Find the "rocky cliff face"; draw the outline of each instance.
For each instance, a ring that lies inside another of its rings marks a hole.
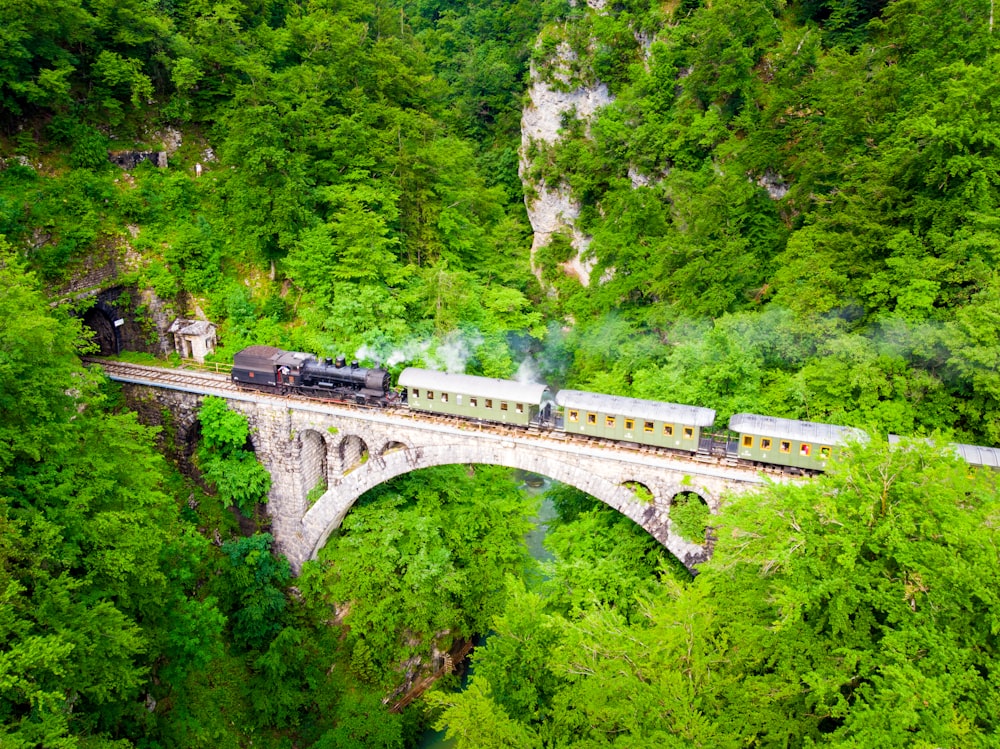
[[[598,109],[611,103],[613,99],[603,83],[590,86],[579,86],[567,91],[559,89],[569,88],[568,66],[576,57],[567,44],[560,44],[556,58],[556,68],[545,78],[533,66],[531,71],[532,83],[529,93],[529,103],[522,112],[522,142],[519,174],[526,187],[526,207],[534,235],[531,255],[533,264],[536,251],[550,242],[553,234],[561,230],[570,234],[576,255],[562,266],[566,272],[577,277],[584,286],[589,284],[593,262],[585,259],[590,239],[576,228],[575,221],[579,217],[580,205],[571,198],[569,187],[562,181],[550,185],[545,179],[534,181],[530,178],[531,159],[529,154],[559,141],[561,124],[566,116],[574,116],[586,122],[590,121]],[[558,88],[550,84],[546,78],[554,79]]]

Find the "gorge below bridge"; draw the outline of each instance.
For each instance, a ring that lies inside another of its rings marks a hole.
[[[675,496],[696,493],[716,514],[726,493],[754,490],[767,480],[761,471],[705,456],[687,456],[642,446],[598,440],[557,431],[535,430],[411,412],[405,408],[381,409],[337,404],[303,397],[274,395],[237,388],[226,374],[99,361],[110,379],[123,383],[126,399],[148,423],[168,424],[175,448],[191,454],[198,431],[197,413],[204,396],[223,397],[231,409],[248,417],[254,451],[272,478],[267,508],[277,550],[284,554],[297,574],[307,560],[313,559],[359,497],[376,486],[409,471],[450,464],[487,464],[514,468],[544,476],[578,488],[632,519],[691,570],[710,556],[712,541],[700,544],[682,538],[671,521],[670,512]]]

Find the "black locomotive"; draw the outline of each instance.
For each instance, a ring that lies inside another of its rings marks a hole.
[[[239,385],[277,393],[305,393],[363,404],[390,404],[399,399],[391,387],[390,375],[384,369],[359,367],[357,360],[347,364],[344,356],[320,360],[308,353],[292,352],[269,346],[251,346],[235,354],[231,380]]]

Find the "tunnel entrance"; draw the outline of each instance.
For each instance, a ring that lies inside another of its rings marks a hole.
[[[94,332],[92,340],[99,348],[99,354],[104,356],[120,354],[120,340],[114,322],[106,312],[98,307],[93,307],[86,311],[83,317],[83,324]]]

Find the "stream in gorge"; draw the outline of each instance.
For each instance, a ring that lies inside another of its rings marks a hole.
[[[546,494],[553,484],[549,478],[519,471],[514,474],[521,479],[521,489],[530,495],[542,497],[537,513],[534,519],[535,525],[525,538],[531,557],[540,563],[548,561],[553,557],[543,546],[548,527],[548,523],[556,514],[553,506]],[[447,739],[444,731],[439,731],[429,728],[424,734],[416,749],[452,749],[457,743],[453,740]],[[461,685],[463,690],[467,685],[472,669],[471,664],[466,670],[462,678]],[[481,647],[490,635],[486,634],[480,640],[477,646]]]

